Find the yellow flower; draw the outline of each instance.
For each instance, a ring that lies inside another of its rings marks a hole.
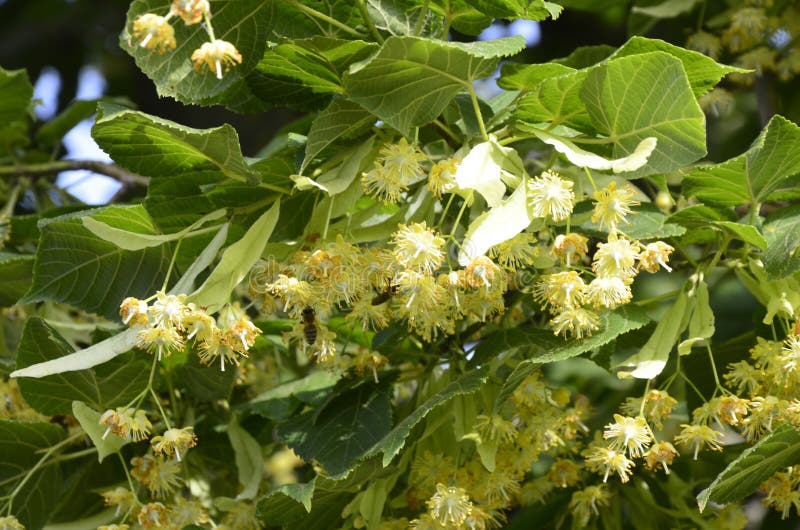
[[[610,309],[629,303],[632,297],[632,293],[630,287],[632,280],[613,276],[599,276],[592,280],[586,288],[586,294],[587,302],[597,307],[602,307]]]
[[[146,302],[133,297],[129,297],[124,299],[120,306],[120,315],[123,319],[123,323],[132,327],[136,325],[143,326],[148,325],[148,306]]]
[[[674,446],[668,442],[663,441],[655,444],[645,453],[645,464],[648,469],[653,470],[658,466],[662,467],[666,474],[670,474],[669,465],[671,465],[674,458],[678,453]]]
[[[505,289],[505,273],[489,258],[485,256],[478,256],[471,261],[469,265],[465,268],[465,280],[468,285],[473,288],[478,288],[482,287],[488,290],[491,287],[496,287],[503,292]]]
[[[493,247],[490,251],[490,255],[502,266],[511,270],[515,270],[520,267],[532,265],[539,253],[536,237],[529,233],[523,232],[510,239]]]
[[[590,335],[599,328],[599,317],[593,312],[579,307],[565,309],[558,313],[549,323],[554,330],[554,335],[564,335],[571,334],[577,338],[582,338]]]
[[[675,249],[664,242],[658,241],[647,245],[639,255],[639,267],[651,273],[655,273],[662,267],[669,272],[673,271],[666,263],[670,255]]]
[[[574,486],[580,482],[580,471],[582,466],[572,460],[563,458],[559,458],[554,461],[547,474],[548,479],[552,481],[560,487],[565,488]]]
[[[149,530],[167,527],[170,523],[169,516],[169,511],[166,506],[159,502],[152,502],[142,506],[137,516],[137,520],[144,530]]]
[[[436,485],[436,491],[432,497],[427,501],[428,511],[431,517],[439,523],[448,527],[457,527],[463,524],[472,511],[473,506],[465,490],[462,488],[452,486],[448,487],[440,483]]]
[[[429,274],[438,269],[444,259],[442,248],[446,241],[433,230],[428,228],[425,222],[420,223],[413,223],[409,225],[400,225],[398,229],[393,235],[392,243],[395,249],[394,254],[397,261],[402,267]]]
[[[162,498],[173,492],[182,482],[180,477],[181,467],[180,462],[170,459],[165,459],[162,457],[155,457],[148,454],[141,457],[134,457],[131,461],[131,474],[156,497]]]
[[[112,507],[116,506],[115,517],[117,517],[126,512],[134,503],[134,498],[132,493],[128,488],[118,487],[117,488],[100,493],[104,500],[104,504],[107,506]]]
[[[527,185],[528,197],[528,202],[532,215],[536,217],[550,217],[555,221],[560,221],[567,218],[572,213],[575,198],[572,189],[575,183],[563,179],[556,173],[552,171],[545,171],[540,176],[530,180]]]
[[[565,235],[561,234],[555,237],[553,248],[553,252],[560,257],[564,258],[568,267],[577,262],[582,258],[588,254],[588,238],[576,233],[570,233]]]
[[[171,508],[172,514],[171,518],[174,525],[178,528],[183,528],[190,525],[201,525],[209,522],[208,513],[202,502],[196,499],[188,499],[178,494],[174,500],[173,504]]]
[[[572,495],[569,505],[569,509],[573,514],[573,518],[577,520],[580,527],[586,526],[591,518],[599,515],[599,508],[608,507],[611,496],[606,486],[602,485],[597,486],[589,486],[581,490],[575,491]]]
[[[242,63],[242,57],[234,45],[226,41],[218,39],[211,42],[206,42],[198,49],[192,53],[191,59],[194,64],[194,68],[198,71],[208,70],[213,71],[218,79],[222,79],[223,75],[223,71],[229,71],[231,67]]]
[[[154,327],[140,331],[137,336],[138,337],[137,346],[147,351],[151,354],[157,354],[159,362],[163,355],[169,356],[175,351],[181,351],[184,347],[184,342],[181,336],[175,328],[171,327]]]
[[[146,439],[152,426],[146,415],[145,411],[141,410],[135,410],[132,408],[119,407],[114,410],[106,410],[100,417],[99,423],[107,427],[102,437],[105,440],[110,432],[122,438],[126,438],[130,435],[134,441],[140,441]]]
[[[618,238],[613,234],[609,236],[607,243],[599,243],[592,265],[593,269],[598,276],[615,276],[625,278],[630,278],[636,275],[635,262],[639,255],[638,251],[629,240],[622,238]]]
[[[550,306],[559,309],[566,309],[575,307],[581,305],[585,297],[585,283],[577,271],[566,271],[545,275],[537,284],[534,289],[535,297],[545,305],[545,307]]]
[[[175,428],[169,429],[160,436],[156,436],[151,439],[151,444],[156,454],[165,454],[169,456],[175,455],[178,461],[181,461],[181,453],[196,445],[196,436],[193,432],[192,426],[179,429]]]
[[[185,294],[173,295],[160,291],[156,293],[156,300],[149,309],[152,317],[153,325],[157,327],[169,327],[173,326],[179,329],[183,329],[183,320],[189,309],[184,303],[186,296]]]
[[[384,170],[393,175],[407,184],[413,183],[423,177],[423,173],[421,164],[427,157],[413,144],[409,144],[405,138],[401,138],[397,144],[387,144],[382,147],[379,152]]]
[[[599,223],[600,227],[607,227],[613,232],[619,223],[625,221],[628,214],[632,213],[631,206],[639,205],[639,202],[634,200],[636,193],[632,186],[627,184],[618,190],[616,187],[616,182],[611,182],[607,187],[594,193],[595,203],[592,221]]]
[[[623,453],[607,447],[594,447],[589,454],[586,460],[588,467],[596,472],[604,474],[603,481],[605,483],[611,473],[617,473],[620,477],[621,482],[625,483],[629,481],[631,470],[634,466],[634,462],[628,459]]]
[[[456,186],[455,175],[458,166],[461,162],[459,158],[451,158],[440,161],[433,165],[429,173],[427,181],[427,187],[431,194],[440,199],[443,193],[448,193]]]
[[[693,459],[697,460],[698,451],[705,446],[712,450],[721,451],[722,449],[721,441],[723,436],[721,432],[715,430],[705,425],[699,425],[681,424],[682,429],[681,433],[675,436],[674,440],[677,444],[689,447],[693,449]]]
[[[201,22],[204,16],[210,14],[210,8],[208,0],[173,0],[171,10],[183,19],[184,22],[188,25],[192,25]]]
[[[143,48],[153,50],[160,54],[175,49],[176,45],[174,34],[174,30],[168,22],[168,18],[150,13],[146,13],[137,18],[133,24],[133,31],[132,35],[136,40],[141,39],[139,45]]]
[[[603,436],[606,440],[611,440],[610,445],[612,449],[618,449],[626,450],[631,457],[637,457],[641,456],[643,452],[652,442],[652,435],[644,417],[624,417],[618,414],[614,414],[614,423],[606,424]]]

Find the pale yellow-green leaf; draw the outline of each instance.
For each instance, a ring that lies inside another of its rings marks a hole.
[[[459,165],[455,177],[458,193],[469,200],[472,191],[476,191],[482,195],[491,208],[500,204],[507,188],[503,182],[504,163],[509,156],[508,152],[513,150],[501,146],[492,140],[478,144],[472,148]]]
[[[85,433],[88,435],[97,449],[98,457],[98,461],[102,462],[105,457],[112,454],[118,453],[120,449],[131,440],[121,437],[109,432],[104,439],[103,436],[107,428],[106,426],[99,423],[102,414],[80,401],[74,401],[72,405],[73,414],[80,424]]]
[[[476,257],[484,255],[489,248],[505,241],[515,236],[527,227],[531,221],[528,211],[526,197],[527,179],[523,178],[521,183],[509,198],[482,214],[471,223],[462,243],[458,258],[460,264],[465,267]]]
[[[577,166],[600,170],[611,170],[615,173],[635,171],[646,165],[649,157],[656,148],[657,142],[656,137],[647,137],[640,141],[633,153],[624,157],[610,160],[580,148],[571,141],[562,137],[557,137],[542,131],[531,129],[531,131],[545,143],[552,146],[561,153],[573,164]]]

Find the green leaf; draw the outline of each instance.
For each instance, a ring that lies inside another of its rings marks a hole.
[[[460,265],[465,266],[477,257],[485,254],[491,247],[501,243],[515,236],[527,227],[531,223],[532,218],[528,210],[527,199],[527,178],[524,178],[510,197],[498,205],[483,213],[470,224],[460,248],[458,259]]]
[[[549,16],[555,18],[560,10],[560,6],[555,6],[548,2],[541,0],[476,0],[472,2],[474,7],[482,12],[495,18],[501,18],[511,20],[517,19],[536,20],[543,20]],[[557,13],[554,15],[552,9]]]
[[[291,419],[278,427],[278,433],[282,440],[306,461],[316,461],[324,467],[328,475],[333,476],[341,475],[351,469],[356,461],[366,458],[369,450],[389,432],[391,427],[391,405],[388,394],[388,386],[364,383],[333,398],[319,409],[306,412]]]
[[[661,19],[668,18],[673,18],[690,11],[698,4],[700,0],[665,0],[663,3],[645,7],[641,6],[632,6],[632,12],[635,13]]]
[[[698,506],[702,512],[709,502],[724,504],[738,501],[748,496],[756,490],[760,484],[776,472],[800,463],[800,432],[790,425],[782,425],[771,433],[760,439],[755,445],[744,450],[740,456],[726,467],[709,486],[697,496]]]
[[[216,128],[201,130],[183,126],[176,123],[140,112],[101,103],[98,109],[98,115],[92,130],[92,136],[102,149],[112,157],[117,164],[133,172],[153,177],[168,177],[206,170],[212,170],[231,179],[252,184],[260,182],[259,174],[249,167],[242,156],[237,133],[233,127],[227,124]]]
[[[146,387],[149,371],[149,359],[143,358],[141,353],[132,352],[126,355],[117,357],[96,368],[51,375],[37,379],[24,378],[19,380],[19,387],[27,402],[41,413],[50,415],[63,414],[72,414],[72,401],[82,401],[96,410],[103,410],[126,404]],[[64,356],[72,353],[73,349],[54,328],[41,318],[33,317],[26,322],[17,352],[17,368],[21,369],[50,360],[62,360]],[[15,378],[21,375],[18,371],[12,374]]]
[[[241,239],[227,248],[223,253],[219,263],[213,270],[202,286],[188,297],[198,305],[207,307],[212,311],[224,304],[229,300],[231,292],[245,277],[254,263],[259,259],[275,227],[280,209],[280,201],[276,201],[273,206],[262,214],[252,225]]]
[[[733,235],[735,238],[750,244],[762,250],[766,250],[767,246],[767,242],[764,236],[759,231],[757,227],[729,221],[718,221],[713,224],[719,227]]]
[[[619,377],[633,377],[643,379],[651,379],[655,377],[662,371],[666,364],[670,353],[688,323],[690,315],[687,292],[683,289],[677,297],[673,305],[659,321],[652,335],[636,355],[631,356],[619,365],[631,368],[618,372]]]
[[[364,59],[378,48],[377,44],[372,43],[323,37],[318,37],[311,39],[305,39],[274,45],[266,51],[256,68],[248,76],[247,81],[250,88],[259,98],[268,102],[301,109],[315,108],[329,100],[331,95],[343,93],[341,76],[350,64]]]
[[[666,52],[681,61],[690,85],[695,96],[699,97],[711,90],[724,76],[730,73],[743,73],[748,70],[720,64],[704,54],[673,45],[658,39],[650,39],[638,36],[634,36],[621,47],[612,55],[611,59],[653,52]]]
[[[494,17],[482,13],[473,7],[469,0],[448,0],[444,1],[440,1],[429,4],[430,9],[442,16],[449,15],[452,28],[461,33],[467,35],[476,36],[480,34],[482,30],[491,25]]]
[[[553,77],[549,76],[532,88],[531,92],[521,99],[514,113],[516,119],[533,124],[540,122],[555,125],[566,125],[576,130],[589,132],[593,130],[593,126],[581,97],[581,89],[587,77],[587,70],[576,71],[562,67],[565,73],[559,73],[553,68]],[[546,69],[541,75],[548,73],[551,69]]]
[[[355,103],[343,98],[335,98],[326,109],[321,112],[313,122],[309,132],[305,148],[305,156],[300,170],[301,174],[308,165],[325,149],[336,141],[354,137],[370,129],[375,120],[374,116]]]
[[[258,512],[262,519],[267,519],[273,524],[283,524],[296,520],[296,504],[301,504],[306,513],[311,512],[317,477],[307,483],[285,484],[272,490],[259,501]]]
[[[187,393],[199,401],[208,402],[228,399],[231,394],[236,377],[236,370],[221,371],[216,365],[210,366],[201,364],[198,356],[190,353],[186,362],[176,368],[175,377],[176,381],[185,388]]]
[[[800,173],[800,152],[793,147],[800,141],[800,127],[785,118],[776,115],[770,121],[748,151],[742,155],[717,165],[697,168],[686,176],[683,181],[683,191],[687,197],[693,195],[704,202],[724,206],[735,206],[745,204],[758,204],[768,199],[770,195],[793,187],[797,184],[792,177]]]
[[[575,69],[556,63],[524,64],[522,63],[504,62],[501,67],[501,75],[497,82],[500,87],[507,90],[531,90],[547,80],[572,73]]]
[[[142,206],[119,207],[113,206],[98,211],[74,215],[70,214],[42,221],[40,225],[41,237],[34,266],[34,277],[30,290],[21,301],[27,303],[49,300],[71,304],[88,312],[97,313],[111,320],[118,320],[119,305],[124,298],[131,296],[146,298],[161,287],[171,254],[170,249],[166,246],[145,249],[138,251],[126,251],[96,237],[84,227],[81,218],[88,215],[99,221],[134,232],[154,234],[155,230],[149,217]]]
[[[185,229],[175,233],[160,235],[135,232],[114,227],[91,217],[83,217],[81,220],[84,226],[97,237],[113,244],[124,250],[134,251],[157,246],[170,242],[183,239],[199,226],[206,222],[216,220],[226,215],[225,209],[219,209],[205,216]]]
[[[515,54],[524,48],[524,38],[513,37],[484,42],[462,43],[436,41],[417,37],[391,37],[386,40],[378,53],[371,58],[353,67],[344,78],[344,84],[348,97],[388,124],[405,134],[413,127],[423,125],[435,119],[459,91],[471,88],[472,81],[492,75],[501,57]]]
[[[800,244],[800,206],[796,205],[783,208],[768,217],[763,226],[764,235],[767,245],[763,260],[769,279],[779,279],[790,275],[800,270],[800,258],[797,254],[797,249]]]
[[[367,0],[366,4],[369,17],[377,29],[395,35],[413,35],[420,17],[427,15],[415,5],[415,0]],[[433,36],[441,27],[441,20],[437,17],[427,16],[422,25],[420,35],[425,36]]]
[[[227,432],[234,453],[236,465],[238,471],[239,483],[243,489],[237,496],[237,500],[252,499],[257,495],[263,474],[264,462],[260,445],[256,439],[240,426],[234,417],[228,425]]]
[[[27,136],[27,130],[30,119],[29,114],[31,107],[31,100],[33,96],[33,87],[30,82],[27,73],[24,69],[9,71],[0,67],[0,138],[9,144],[25,143]]]
[[[494,357],[503,352],[519,351],[522,356],[534,362],[543,364],[568,359],[596,349],[610,342],[621,335],[642,327],[650,321],[645,312],[637,306],[629,305],[600,315],[601,328],[590,336],[579,339],[565,340],[547,330],[532,328],[527,329],[517,328],[496,331],[488,336],[476,347],[474,361],[481,362]]]
[[[206,247],[205,247],[170,291],[170,293],[180,294],[192,292],[194,289],[194,282],[199,274],[212,264],[218,253],[226,241],[230,223],[226,223],[221,225],[218,231]]]
[[[283,23],[273,18],[276,14],[275,2],[266,2],[259,0],[216,0],[211,7],[216,38],[232,43],[242,55],[243,62],[226,73],[221,81],[211,72],[202,73],[194,70],[191,60],[192,53],[208,40],[208,35],[202,24],[187,26],[176,17],[171,20],[178,48],[160,55],[140,46],[131,34],[133,30],[133,21],[141,15],[148,12],[165,15],[167,6],[159,0],[135,0],[128,11],[126,28],[120,36],[120,47],[135,58],[137,65],[155,84],[160,97],[171,97],[186,103],[214,103],[213,98],[240,83],[242,79],[260,61],[268,38],[274,26]]]
[[[366,141],[359,145],[345,151],[344,161],[339,165],[319,176],[314,183],[314,185],[326,191],[328,195],[333,196],[339,195],[346,191],[361,173],[366,164],[371,164],[373,160],[369,155],[373,149],[374,137],[370,137]]]
[[[383,453],[382,463],[384,467],[388,466],[396,455],[400,452],[413,428],[433,410],[448,402],[457,396],[471,394],[479,390],[485,383],[488,377],[488,372],[484,370],[475,370],[452,382],[442,390],[429,398],[399,423],[364,455],[365,458]]]
[[[705,117],[694,97],[681,61],[664,52],[651,52],[627,57],[615,58],[589,71],[581,90],[581,97],[595,127],[613,142],[612,158],[622,158],[634,153],[642,140],[652,137],[657,139],[657,146],[644,167],[626,174],[626,178],[673,171],[697,160],[706,154],[705,139]]]
[[[74,401],[72,405],[72,413],[80,424],[82,429],[90,438],[97,449],[98,455],[98,461],[102,462],[106,456],[113,454],[118,453],[123,446],[130,442],[130,440],[109,432],[104,439],[103,437],[106,432],[107,427],[100,424],[101,413],[93,409],[80,401]]]
[[[280,420],[288,418],[293,411],[302,403],[308,403],[312,404],[319,403],[321,399],[330,394],[338,378],[327,371],[316,371],[300,379],[282,384],[266,391],[257,396],[242,406],[247,410],[271,420]]]
[[[645,203],[638,207],[634,208],[634,213],[628,217],[629,224],[624,225],[622,229],[627,236],[636,240],[663,239],[682,235],[686,232],[685,228],[677,224],[669,222],[669,218],[661,212],[652,204]]]
[[[0,419],[0,485],[0,495],[8,495],[19,485],[25,474],[31,470],[42,457],[44,452],[64,439],[65,433],[59,426],[49,423],[20,422]],[[10,507],[10,513],[14,514],[27,529],[38,530],[45,525],[59,496],[62,478],[60,466],[41,466],[38,471],[34,472],[19,492]]]
[[[14,305],[29,290],[33,276],[34,255],[27,255],[13,254],[4,252],[0,252],[0,307],[8,307]]]

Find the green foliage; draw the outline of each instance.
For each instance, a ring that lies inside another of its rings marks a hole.
[[[291,121],[251,159],[231,124],[200,130],[139,111],[125,97],[74,102],[45,124],[33,120],[33,88],[24,70],[0,70],[0,326],[4,407],[0,407],[0,516],[14,516],[29,528],[89,528],[106,523],[194,528],[455,528],[516,528],[760,528],[772,523],[745,517],[742,507],[752,495],[796,524],[800,364],[800,264],[797,208],[800,134],[791,102],[765,99],[797,75],[796,7],[787,2],[666,1],[653,3],[516,0],[216,0],[206,3],[132,0],[119,42],[160,94],[184,103],[254,114],[275,107],[292,109]],[[114,162],[92,166],[124,184],[113,204],[90,208],[56,185],[54,176],[76,165],[62,159],[64,134],[96,112],[91,136]],[[546,38],[531,52],[520,35],[490,40],[471,39],[489,26],[557,18],[565,8],[572,16],[546,22],[558,31],[585,10],[599,27],[628,28],[607,44],[557,50]],[[563,55],[567,57],[530,65],[530,58]],[[745,149],[736,139],[756,139]]]

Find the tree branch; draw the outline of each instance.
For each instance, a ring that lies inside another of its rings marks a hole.
[[[60,160],[52,162],[36,164],[8,166],[0,167],[0,177],[30,176],[34,177],[53,174],[64,171],[75,170],[87,170],[113,178],[126,186],[148,186],[149,178],[128,171],[116,165],[100,161],[86,160]]]

